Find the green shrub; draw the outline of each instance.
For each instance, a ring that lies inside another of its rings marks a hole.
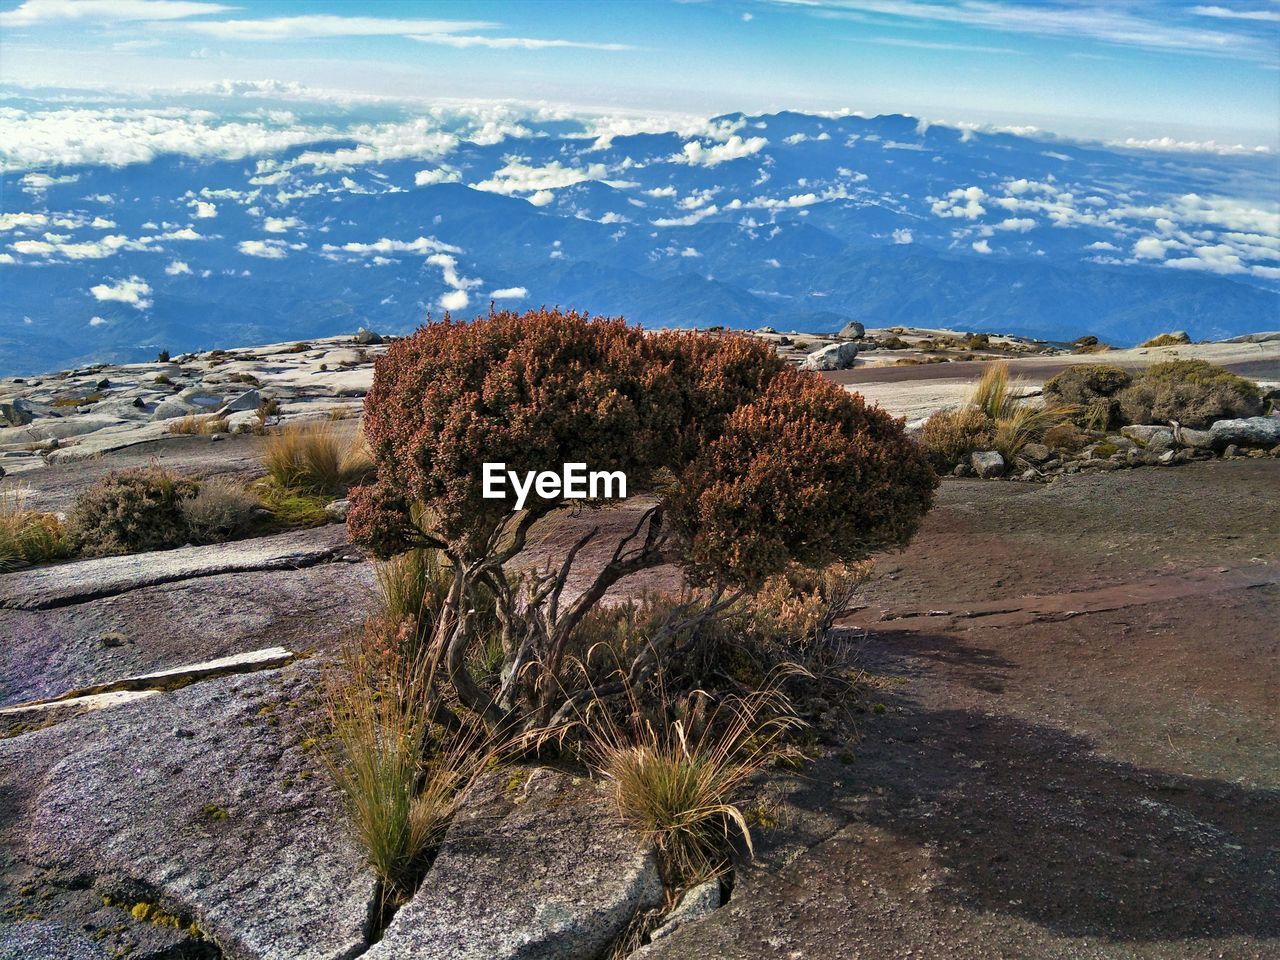
[[[1203,429],[1216,420],[1260,415],[1264,407],[1260,390],[1255,383],[1203,360],[1176,360],[1154,365],[1119,394],[1121,413],[1131,423],[1145,424],[1175,421],[1188,428]]]
[[[1047,381],[1044,387],[1044,395],[1047,402],[1068,405],[1078,405],[1083,409],[1072,418],[1079,424],[1103,430],[1116,428],[1124,422],[1118,396],[1132,381],[1132,376],[1122,368],[1106,364],[1084,364],[1071,367]]]
[[[991,448],[993,424],[983,412],[973,407],[965,407],[960,409],[939,411],[927,418],[920,435],[920,440],[931,463],[940,474],[948,471],[976,450]]]
[[[110,555],[172,548],[188,542],[189,530],[182,503],[195,495],[199,487],[198,482],[157,466],[108,473],[77,498],[69,522],[76,545],[88,555]]]

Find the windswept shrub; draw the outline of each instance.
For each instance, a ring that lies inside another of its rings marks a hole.
[[[1091,442],[1091,437],[1073,422],[1063,422],[1051,428],[1045,432],[1041,439],[1043,443],[1052,449],[1072,453],[1080,451]]]
[[[296,492],[340,496],[352,485],[361,481],[371,472],[371,464],[359,435],[344,437],[328,423],[288,424],[278,432],[269,435],[264,449],[264,464],[271,480],[281,489]]]
[[[838,618],[852,612],[855,600],[871,575],[874,566],[872,560],[851,564],[833,564],[822,570],[794,567],[767,580],[748,602],[751,631],[767,642],[803,648],[820,641]]]
[[[1256,416],[1263,412],[1262,394],[1256,384],[1225,369],[1202,360],[1175,360],[1151,366],[1119,395],[1120,408],[1128,422],[1142,424],[1176,421],[1186,428],[1206,429],[1214,420]]]
[[[977,408],[967,406],[953,410],[944,410],[936,412],[927,419],[921,430],[920,441],[931,463],[939,473],[946,473],[956,464],[967,459],[973,451],[991,448],[993,424],[991,420]]]
[[[180,502],[180,510],[187,525],[190,541],[197,543],[216,543],[233,539],[245,533],[252,524],[260,504],[256,497],[239,485],[227,480],[214,479],[202,482],[194,496]]]
[[[1070,367],[1045,383],[1044,394],[1046,401],[1064,405],[1078,405],[1082,409],[1072,419],[1079,424],[1093,429],[1104,430],[1118,428],[1124,421],[1120,407],[1119,394],[1132,383],[1133,377],[1123,368],[1106,364],[1082,364]]]
[[[187,543],[189,530],[183,508],[184,501],[196,495],[199,486],[196,481],[157,465],[108,473],[77,498],[69,520],[73,538],[80,550],[89,555],[107,555],[167,549]]]
[[[474,322],[430,322],[379,357],[365,407],[365,423],[377,479],[353,492],[348,528],[383,557],[416,547],[437,547],[449,558],[450,588],[429,648],[453,703],[483,718],[492,729],[533,728],[561,721],[585,702],[569,686],[565,658],[573,633],[617,581],[640,570],[675,562],[708,599],[696,609],[677,610],[636,654],[627,674],[641,683],[664,664],[691,618],[712,619],[793,563],[813,567],[863,560],[875,549],[907,543],[930,504],[936,477],[899,422],[818,376],[792,371],[767,344],[740,335],[647,334],[619,319],[589,319],[582,314],[540,310],[527,313],[494,312]],[[589,571],[581,590],[564,591],[579,553],[601,533],[589,530],[557,566],[516,577],[511,566],[537,520],[581,503],[533,498],[518,512],[509,500],[483,497],[482,464],[499,461],[521,474],[573,462],[627,474],[629,494],[647,492],[653,503],[605,562]],[[492,637],[478,627],[480,588],[492,591],[503,632],[502,680],[496,689],[481,687],[468,666]]]

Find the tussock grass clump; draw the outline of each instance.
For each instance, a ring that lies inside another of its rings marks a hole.
[[[185,435],[210,435],[229,432],[229,426],[227,418],[217,416],[213,414],[200,415],[196,414],[187,414],[181,418],[172,420],[167,431],[172,434]]]
[[[227,480],[215,479],[203,482],[194,496],[181,502],[180,508],[187,525],[191,541],[197,543],[216,543],[236,538],[246,532],[252,524],[260,504],[256,497],[239,485]]]
[[[264,455],[264,465],[271,480],[278,488],[295,492],[339,496],[368,476],[372,470],[370,457],[362,439],[358,435],[346,439],[327,423],[288,424],[277,433],[269,434]]]
[[[325,760],[345,800],[348,815],[372,869],[382,882],[384,904],[403,902],[412,894],[461,797],[491,761],[492,753],[477,732],[448,733],[432,726],[428,706],[432,678],[423,658],[407,658],[389,648],[379,626],[370,624],[360,639],[350,642],[340,663],[327,675],[324,687],[325,713],[330,734]]]
[[[196,481],[154,464],[147,467],[108,473],[77,498],[69,522],[74,541],[81,551],[90,555],[107,555],[167,549],[185,544],[189,533],[182,502],[198,494],[199,485]]]
[[[774,673],[761,688],[741,697],[727,697],[712,705],[705,694],[697,693],[681,704],[668,701],[660,685],[649,697],[632,688],[626,717],[620,717],[600,703],[592,704],[580,720],[586,735],[585,755],[593,769],[612,786],[618,815],[658,847],[669,886],[689,886],[726,870],[733,840],[739,837],[750,852],[753,848],[749,819],[738,804],[751,779],[781,756],[785,733],[801,725],[781,689],[782,676]]]
[[[936,471],[944,472],[977,450],[992,449],[999,451],[1008,463],[1016,460],[1025,445],[1041,439],[1045,433],[1065,420],[1079,415],[1082,407],[1072,404],[1051,404],[1041,407],[1027,402],[1023,397],[1026,385],[1010,378],[1007,363],[997,362],[988,367],[975,385],[966,407],[953,411],[940,411],[929,418],[922,429],[921,441]]]
[[[0,491],[0,573],[22,565],[48,562],[71,555],[73,547],[65,527],[56,515],[29,509],[26,505],[26,491],[21,487]]]

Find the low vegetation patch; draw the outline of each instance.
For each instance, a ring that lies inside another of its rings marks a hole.
[[[170,434],[189,435],[210,435],[229,432],[229,424],[227,418],[211,414],[203,415],[187,414],[182,417],[171,421],[168,429]]]
[[[87,556],[119,554],[174,548],[188,542],[188,529],[182,506],[184,501],[196,495],[199,488],[198,482],[157,465],[125,471],[113,471],[100,479],[77,499],[68,522],[77,548]]]
[[[1190,337],[1184,332],[1178,332],[1174,333],[1163,333],[1139,345],[1144,348],[1148,348],[1177,345],[1182,345],[1190,343]]]
[[[1124,422],[1120,407],[1119,394],[1132,383],[1133,377],[1123,368],[1105,364],[1081,364],[1070,368],[1047,381],[1043,389],[1046,401],[1062,405],[1075,405],[1081,409],[1073,418],[1079,425],[1098,430],[1116,429]]]
[[[1185,427],[1200,429],[1208,427],[1215,420],[1261,415],[1264,406],[1261,392],[1256,384],[1221,367],[1202,360],[1175,360],[1151,366],[1119,395],[1121,413],[1127,422],[1140,424],[1178,422]]]
[[[215,479],[202,482],[195,495],[182,501],[180,508],[187,527],[190,541],[196,543],[215,543],[235,539],[247,533],[255,521],[260,505],[259,500],[242,486],[231,481]]]
[[[27,507],[27,494],[21,487],[0,491],[0,573],[25,564],[45,563],[71,555],[73,551],[71,540],[64,525],[55,514],[37,511]]]
[[[288,424],[277,432],[269,434],[264,453],[264,465],[271,480],[279,489],[296,493],[338,497],[346,493],[349,488],[367,478],[374,468],[360,435],[343,436],[327,423]]]

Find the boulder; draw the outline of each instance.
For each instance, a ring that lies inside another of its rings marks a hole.
[[[1004,458],[998,451],[979,451],[971,454],[970,459],[970,464],[976,475],[983,479],[988,479],[1000,477],[1005,473],[1006,465]]]
[[[835,336],[841,339],[852,339],[857,340],[865,337],[865,327],[861,322],[855,321],[849,321]]]
[[[224,398],[198,386],[193,386],[184,389],[177,394],[178,399],[207,410],[213,410],[223,405]]]
[[[345,522],[350,508],[350,501],[344,498],[332,501],[325,506],[324,511],[327,517],[334,522],[340,523]]]
[[[1272,417],[1253,417],[1217,421],[1212,424],[1210,430],[1214,447],[1223,448],[1232,444],[1242,447],[1270,448],[1280,443],[1280,418]]]
[[[64,882],[91,880],[101,905],[104,893],[124,901],[116,910],[120,923],[130,922],[128,904],[144,900],[197,922],[225,956],[258,960],[327,960],[361,953],[376,888],[315,745],[318,664],[308,660],[285,669],[199,682],[168,694],[156,694],[0,743],[0,769],[38,757],[57,756],[41,783],[24,826],[32,860]],[[117,893],[140,888],[147,896]],[[166,956],[205,955],[174,951]]]
[[[1030,463],[1037,464],[1043,463],[1049,460],[1053,455],[1052,451],[1047,445],[1040,443],[1029,443],[1024,445],[1020,452],[1023,459]]]
[[[20,427],[31,423],[33,419],[33,414],[27,402],[21,398],[16,398],[10,401],[0,402],[0,426]]]
[[[508,771],[494,771],[480,780],[455,818],[426,879],[385,930],[383,938],[364,955],[371,960],[598,960],[638,912],[659,906],[663,897],[655,850],[614,819],[609,798],[596,787],[557,771],[538,769],[522,783]]]
[[[843,342],[826,346],[807,355],[801,365],[801,369],[813,371],[830,371],[847,369],[852,366],[858,353],[858,348],[856,344],[848,342]]]
[[[207,408],[186,402],[179,399],[170,398],[160,401],[156,406],[151,416],[151,421],[160,421],[179,418],[192,414],[203,414],[208,412]]]
[[[250,389],[224,404],[217,412],[218,416],[225,417],[233,413],[251,411],[256,411],[262,402],[262,398],[258,390]]]
[[[1146,449],[1154,453],[1160,453],[1174,448],[1174,433],[1171,427],[1156,425],[1129,425],[1122,428],[1122,435],[1142,445]]]
[[[361,327],[354,338],[356,343],[364,346],[375,345],[383,343],[383,337],[376,333],[365,328]]]
[[[1214,447],[1212,431],[1206,430],[1198,430],[1187,428],[1180,428],[1175,434],[1175,440],[1180,446],[1203,450],[1210,450]]]

